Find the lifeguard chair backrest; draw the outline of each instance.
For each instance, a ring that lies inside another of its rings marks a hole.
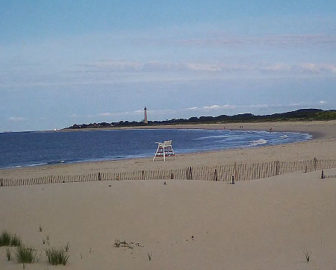
[[[164,141],[164,145],[167,146],[171,146],[172,144],[172,140],[166,140],[168,141]]]

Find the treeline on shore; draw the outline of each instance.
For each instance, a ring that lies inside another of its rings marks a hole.
[[[231,116],[226,115],[212,116],[207,116],[193,117],[186,119],[175,119],[160,121],[148,121],[148,124],[146,124],[142,121],[139,122],[135,121],[123,121],[107,123],[107,122],[84,124],[75,124],[71,126],[66,128],[67,129],[101,128],[122,127],[152,126],[161,125],[191,124],[227,123],[252,122],[277,121],[303,121],[326,120],[336,120],[336,110],[305,109],[301,109],[299,110],[282,113],[276,113],[269,115],[256,115],[249,113],[239,114]]]

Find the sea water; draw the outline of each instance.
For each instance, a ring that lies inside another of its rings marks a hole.
[[[150,157],[154,155],[157,146],[156,142],[162,142],[165,140],[172,140],[174,149],[176,154],[209,151],[226,149],[256,147],[289,143],[303,141],[311,139],[311,135],[306,133],[229,130],[187,129],[131,129],[127,130],[101,130],[54,132],[50,131],[46,132],[34,132],[0,133],[0,168],[7,168],[33,166],[62,163],[71,163],[91,161],[113,160],[146,157]]]

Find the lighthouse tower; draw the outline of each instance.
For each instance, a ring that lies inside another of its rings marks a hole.
[[[147,113],[147,109],[145,106],[144,111],[144,124],[148,124]]]

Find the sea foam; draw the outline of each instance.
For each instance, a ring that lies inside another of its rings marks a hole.
[[[263,145],[268,143],[268,141],[264,139],[257,139],[259,140],[255,140],[251,142],[249,146],[254,146]]]

